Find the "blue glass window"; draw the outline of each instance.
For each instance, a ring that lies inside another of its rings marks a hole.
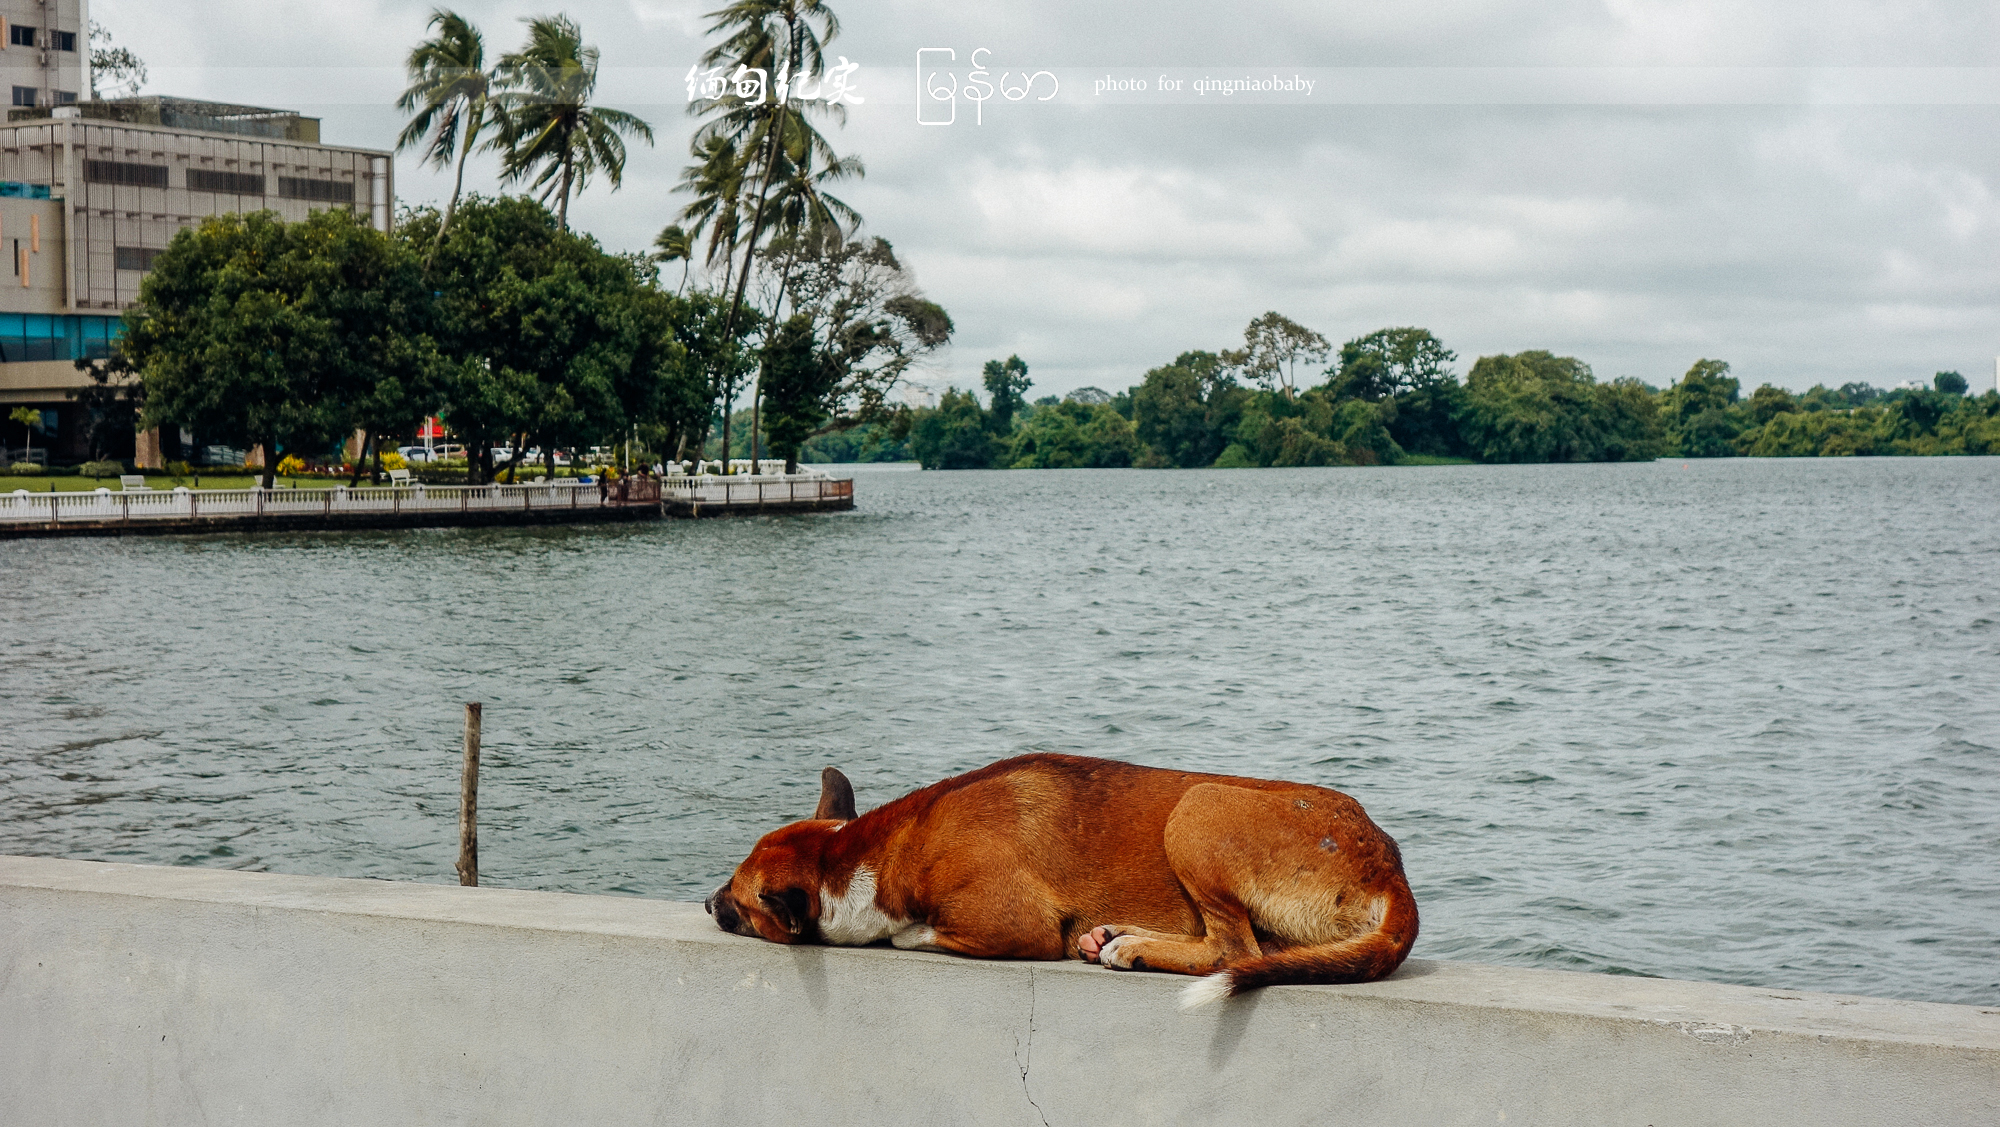
[[[49,360],[100,359],[109,355],[111,343],[123,335],[123,318],[85,315],[70,316],[0,313],[0,362]]]

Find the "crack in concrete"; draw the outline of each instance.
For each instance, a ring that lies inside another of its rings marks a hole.
[[[1035,1030],[1036,994],[1033,968],[1027,970],[1030,999],[1026,1045],[1017,1037],[1016,1042],[1015,1059],[1025,1098],[1036,1112],[1044,1127],[1050,1127],[1047,1117],[1033,1097],[1029,1088],[1028,1077],[1032,1064],[1032,1044]]]

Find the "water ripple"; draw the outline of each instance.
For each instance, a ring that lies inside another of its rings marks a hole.
[[[705,894],[764,829],[812,809],[820,765],[847,768],[867,804],[994,758],[1039,749],[1309,780],[1350,790],[1400,840],[1425,913],[1419,955],[1967,1002],[2000,1001],[2000,462],[1984,458],[1374,470],[864,474],[853,515],[628,526],[0,544],[11,596],[0,603],[0,851],[451,883],[460,700],[486,702],[481,853],[493,885],[683,898]]]

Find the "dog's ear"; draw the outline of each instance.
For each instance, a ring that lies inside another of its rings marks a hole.
[[[765,908],[787,932],[795,936],[801,934],[810,920],[810,900],[804,888],[791,887],[778,894],[766,893],[760,894],[759,899]]]
[[[827,767],[822,771],[822,793],[812,818],[816,820],[830,819],[851,820],[857,816],[853,789],[848,779],[837,768]]]

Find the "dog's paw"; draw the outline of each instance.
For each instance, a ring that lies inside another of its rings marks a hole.
[[[1141,937],[1127,934],[1114,934],[1112,938],[1100,949],[1098,960],[1101,964],[1112,969],[1122,970],[1145,969],[1145,965],[1137,950],[1145,943]]]
[[[1086,962],[1095,963],[1099,962],[1102,948],[1122,933],[1121,929],[1107,926],[1098,926],[1089,929],[1077,938],[1078,955]]]

